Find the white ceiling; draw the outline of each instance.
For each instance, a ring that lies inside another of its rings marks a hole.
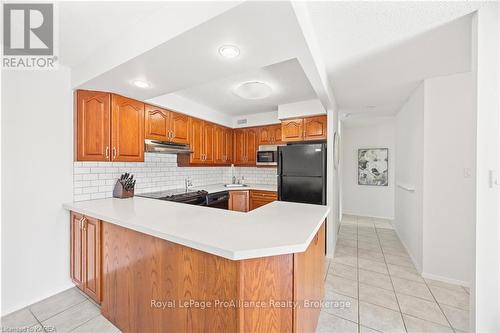
[[[442,27],[438,26],[470,13],[480,7],[483,3],[475,2],[445,2],[431,1],[429,2],[308,2],[309,12],[338,105],[342,109],[351,112],[365,112],[381,114],[392,114],[398,111],[400,107],[423,78],[470,70],[470,18],[465,18]],[[368,105],[376,107],[368,109]]]
[[[304,96],[311,99],[311,89],[302,71],[304,56],[307,50],[301,31],[290,3],[286,2],[258,2],[248,1],[234,8],[112,69],[79,86],[79,88],[114,91],[125,95],[144,100],[171,93],[182,91],[184,95],[198,101],[220,106],[225,110],[232,113],[267,111],[277,108],[276,101],[288,103]],[[230,91],[223,92],[224,85],[234,83],[237,78],[243,79],[254,76],[260,76],[270,80],[275,80],[277,85],[287,85],[278,89],[278,94],[261,103],[255,103],[248,101],[246,106],[232,99]],[[225,44],[234,44],[240,47],[240,56],[234,59],[225,59],[218,54],[218,48]],[[144,80],[151,83],[151,88],[141,90],[130,83],[136,79]],[[265,67],[295,58],[299,59],[293,63],[281,65],[271,70]],[[229,106],[229,100],[238,104],[234,111]],[[216,93],[221,100],[217,101],[210,93]],[[289,66],[283,70],[281,66]],[[252,111],[252,105],[257,108]],[[293,81],[283,82],[288,79]]]
[[[133,1],[127,2],[99,1],[98,3],[93,1],[58,1],[59,19],[59,29],[60,59],[61,63],[69,67],[73,67],[79,64],[88,58],[97,49],[101,47],[117,36],[127,28],[139,22],[145,17],[163,7],[166,6],[166,2],[152,1]]]
[[[253,70],[183,90],[175,93],[184,97],[217,110],[226,114],[235,115],[243,115],[255,113],[267,112],[273,110],[277,110],[279,104],[291,103],[304,100],[316,98],[316,95],[299,63],[296,58],[259,69]],[[233,93],[234,88],[243,82],[248,81],[260,81],[269,84],[273,90],[270,96],[263,99],[253,100],[244,99]]]

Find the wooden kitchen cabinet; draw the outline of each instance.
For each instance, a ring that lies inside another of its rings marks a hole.
[[[230,191],[230,196],[228,205],[228,209],[230,210],[244,212],[248,212],[249,210],[249,191]]]
[[[146,104],[145,107],[145,139],[173,142],[181,144],[189,144],[189,116],[178,113],[154,106]]]
[[[282,128],[282,141],[287,142],[299,141],[303,141],[303,120],[304,119],[301,118],[297,119],[293,119],[283,120],[281,124]]]
[[[205,122],[203,124],[203,146],[204,158],[203,163],[208,164],[214,164],[214,150],[215,152],[214,145],[215,141],[214,138],[215,126],[213,123]]]
[[[121,96],[107,93],[78,90],[76,96],[76,110],[77,114],[76,121],[76,160],[81,161],[133,161],[140,162],[144,161],[144,103]]]
[[[228,128],[222,126],[216,125],[214,132],[214,150],[215,148],[214,157],[214,164],[220,164],[224,165],[226,164],[230,164],[232,159],[231,157],[232,151],[231,146],[232,148],[232,130]]]
[[[71,277],[76,286],[100,305],[101,299],[101,221],[94,218],[71,212],[70,219],[71,223],[70,228],[70,271]]]
[[[76,160],[81,161],[110,161],[111,137],[110,129],[111,115],[111,94],[103,92],[78,90],[76,94]]]
[[[314,117],[310,117],[304,118],[304,140],[323,140],[327,139],[327,116],[316,116]]]
[[[251,190],[250,193],[249,205],[249,209],[250,211],[257,208],[265,205],[269,203],[277,200],[277,193],[273,191],[269,191]]]
[[[233,147],[234,153],[234,158],[233,163],[236,165],[247,165],[249,166],[256,165],[256,156],[258,141],[258,128],[244,128],[234,130],[234,143]]]
[[[327,116],[316,116],[312,117],[300,118],[283,120],[281,125],[282,135],[282,141],[285,142],[306,141],[319,140],[325,140],[327,137]]]
[[[144,103],[118,95],[112,95],[112,115],[111,119],[112,157],[113,161],[139,162],[144,161]]]
[[[258,133],[258,144],[261,145],[267,145],[278,144],[282,142],[281,133],[281,124],[277,124],[279,125],[273,125],[263,126],[259,128]]]

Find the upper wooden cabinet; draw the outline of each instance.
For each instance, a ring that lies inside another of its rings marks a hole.
[[[278,124],[277,125],[273,125],[263,126],[258,129],[258,141],[259,145],[261,145],[278,144],[282,142],[281,133],[281,126],[282,125]]]
[[[304,141],[317,140],[325,140],[327,137],[327,116],[313,116],[315,117],[300,118],[283,120],[281,124],[282,134],[282,141],[285,142]]]
[[[76,92],[76,160],[81,161],[110,161],[111,139],[110,127],[111,119],[111,94],[102,92],[92,91],[80,91]]]
[[[258,128],[244,128],[242,129],[234,129],[233,152],[234,150],[233,159],[233,163],[237,165],[256,165],[256,154],[258,143]]]
[[[139,161],[144,161],[144,103],[118,95],[112,95],[112,120],[111,124],[112,134],[112,161],[128,161],[132,162]]]
[[[215,124],[214,137],[214,160],[215,164],[230,164],[232,160],[232,130]]]
[[[173,142],[181,144],[189,144],[189,116],[188,116],[164,109],[154,106],[146,104],[145,107],[145,138],[147,139]]]
[[[322,140],[327,139],[327,116],[316,116],[314,117],[310,117],[304,118],[304,140]]]
[[[165,141],[169,140],[170,136],[170,112],[166,110],[150,105],[145,104],[145,138],[153,140]]]
[[[192,153],[190,154],[178,154],[177,159],[179,166],[200,165],[214,165],[229,164],[231,161],[231,151],[232,143],[227,141],[232,139],[232,130],[212,123],[195,118],[191,118],[189,129],[189,142]]]
[[[81,90],[76,93],[76,161],[144,161],[144,103],[121,96],[107,93]]]

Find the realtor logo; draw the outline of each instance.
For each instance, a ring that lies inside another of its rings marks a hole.
[[[11,3],[7,4],[3,3],[3,57],[2,62],[3,68],[28,69],[50,69],[54,68],[54,62],[58,59],[54,55],[54,4],[50,3]]]

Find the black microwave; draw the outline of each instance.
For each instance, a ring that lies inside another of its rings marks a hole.
[[[256,159],[256,164],[259,165],[273,166],[277,166],[278,158],[278,153],[277,149],[278,145],[261,145],[258,150],[256,154],[257,154]]]

